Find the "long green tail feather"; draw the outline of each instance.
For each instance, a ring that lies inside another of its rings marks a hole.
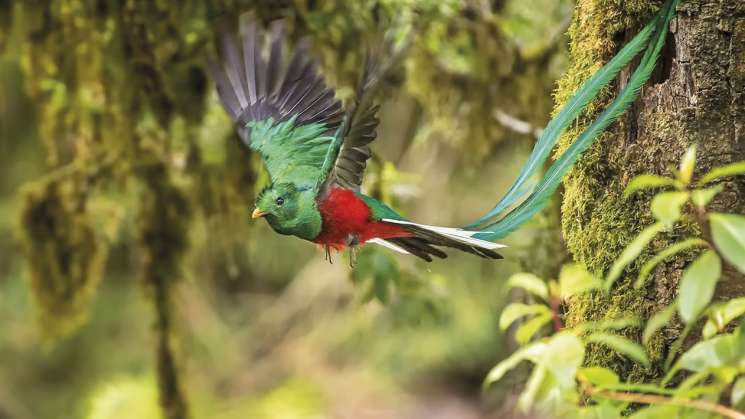
[[[638,96],[641,88],[650,77],[665,42],[669,23],[680,0],[668,0],[652,22],[645,27],[631,42],[642,38],[646,41],[649,37],[648,30],[653,30],[653,35],[639,65],[633,74],[625,88],[621,90],[617,97],[562,155],[550,167],[542,180],[537,184],[528,198],[498,221],[483,228],[477,238],[488,240],[500,239],[527,221],[545,206],[567,172],[579,157],[599,135],[629,107]],[[576,101],[577,105],[584,101],[580,108],[572,110],[574,116],[565,121],[555,123],[564,113],[569,104],[565,108],[549,125],[557,127],[551,132],[552,137],[542,137],[530,157],[529,162],[534,167],[525,167],[515,184],[497,206],[485,216],[470,225],[477,226],[494,217],[505,208],[516,202],[519,197],[514,191],[520,190],[522,185],[527,178],[540,168],[548,153],[571,120],[597,93],[610,80],[603,82],[597,75],[586,82],[570,102],[574,103],[579,94],[590,83],[599,85],[588,88],[587,92],[594,91],[593,95],[586,100],[582,99]],[[622,67],[641,50],[636,43],[633,48],[625,47],[606,67],[624,53],[624,57],[615,62],[613,77],[621,70],[615,66]],[[540,153],[547,153],[543,157]]]
[[[466,227],[471,228],[484,224],[498,215],[507,208],[517,202],[520,198],[533,190],[535,186],[527,187],[526,183],[541,169],[554,145],[569,125],[580,113],[590,101],[594,99],[603,88],[637,55],[649,44],[649,39],[654,33],[655,26],[660,16],[658,15],[648,24],[615,56],[599,70],[578,89],[573,96],[563,107],[559,114],[548,123],[530,155],[519,176],[505,195],[492,210]]]

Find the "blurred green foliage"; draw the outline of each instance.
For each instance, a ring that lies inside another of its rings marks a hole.
[[[503,379],[508,372],[524,361],[532,363],[532,370],[518,401],[519,408],[526,412],[542,412],[558,417],[657,417],[696,418],[713,417],[742,418],[745,405],[742,374],[745,370],[745,298],[726,294],[715,296],[716,285],[740,279],[734,276],[745,271],[745,215],[717,213],[708,206],[715,196],[727,190],[722,178],[745,175],[745,162],[736,162],[714,169],[694,180],[697,146],[688,148],[674,177],[645,174],[632,179],[624,190],[627,197],[642,190],[668,188],[674,190],[657,192],[649,207],[656,222],[638,234],[620,254],[608,271],[591,274],[580,264],[565,266],[557,280],[545,281],[532,274],[520,273],[512,276],[507,284],[524,289],[540,301],[534,304],[511,303],[501,313],[500,326],[505,329],[516,323],[515,337],[522,347],[491,369],[484,383],[485,388]],[[697,256],[682,272],[675,300],[652,315],[643,327],[635,312],[630,312],[597,321],[591,320],[563,326],[562,312],[576,297],[609,295],[624,270],[644,260],[635,289],[649,288],[645,277],[664,259],[694,249]],[[602,346],[627,363],[646,371],[660,369],[659,379],[639,381],[629,373],[633,368],[607,367],[587,358],[593,346]],[[667,246],[654,257],[647,257],[642,253],[661,232],[673,229],[686,222],[696,224],[698,231]],[[660,345],[667,330],[681,323],[685,325],[681,334],[668,346]],[[668,347],[664,362],[653,359],[660,347]],[[722,270],[723,263],[731,263],[730,273]],[[689,206],[696,208],[684,214],[681,209]],[[718,178],[721,183],[703,188]]]
[[[240,12],[251,10],[264,22],[284,17],[292,39],[309,35],[327,78],[348,99],[367,45],[385,38],[398,42],[413,33],[415,40],[400,69],[387,81],[377,151],[367,175],[365,189],[420,220],[457,225],[488,208],[511,181],[532,144],[532,135],[517,131],[495,118],[497,108],[538,129],[547,121],[552,104],[550,92],[566,61],[562,35],[572,7],[569,1],[366,0],[362,1],[185,1],[175,8],[171,2],[68,0],[49,2],[27,0],[0,4],[0,356],[14,361],[0,364],[0,418],[103,418],[122,413],[147,417],[318,417],[353,414],[362,406],[387,406],[396,413],[402,403],[416,410],[441,389],[457,389],[471,410],[483,372],[505,352],[496,312],[507,296],[499,281],[518,269],[555,270],[564,254],[556,237],[556,213],[548,213],[512,239],[511,259],[493,264],[454,254],[447,262],[427,265],[373,248],[365,248],[352,274],[341,257],[330,267],[310,244],[275,235],[265,225],[249,223],[254,193],[266,180],[258,159],[241,147],[204,71],[219,34],[234,27]]]

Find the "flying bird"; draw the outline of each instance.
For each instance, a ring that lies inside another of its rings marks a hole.
[[[544,206],[574,162],[599,134],[635,100],[641,87],[650,76],[665,40],[668,25],[678,0],[668,0],[655,17],[609,62],[582,85],[554,119],[546,127],[514,184],[492,210],[464,228],[443,227],[417,223],[407,219],[385,204],[363,193],[360,188],[379,122],[374,94],[386,67],[367,63],[354,98],[345,108],[320,74],[317,62],[309,52],[307,41],[301,41],[287,52],[281,22],[275,22],[269,31],[260,30],[254,19],[241,19],[238,37],[228,34],[223,39],[220,62],[210,65],[221,103],[232,119],[243,142],[263,158],[271,183],[258,194],[252,217],[265,219],[276,233],[298,237],[323,246],[330,259],[330,250],[355,249],[370,242],[429,261],[447,256],[443,248],[455,249],[489,259],[503,258],[497,251],[506,246],[494,243],[527,221]],[[559,137],[582,110],[631,60],[645,50],[636,70],[618,96],[587,130],[551,165],[539,181],[534,181]]]

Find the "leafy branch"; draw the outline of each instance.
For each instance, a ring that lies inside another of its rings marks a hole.
[[[650,188],[674,188],[659,193],[652,199],[650,209],[657,222],[646,228],[625,248],[603,279],[590,273],[580,264],[565,265],[557,280],[546,281],[529,273],[514,274],[507,282],[508,288],[520,287],[535,299],[534,304],[514,303],[505,307],[500,319],[500,328],[505,329],[520,321],[514,335],[522,348],[495,366],[486,377],[485,387],[495,383],[524,360],[535,365],[519,401],[519,406],[524,410],[539,408],[577,410],[577,414],[607,414],[605,409],[614,409],[620,416],[626,405],[602,403],[598,399],[696,409],[731,418],[745,419],[745,415],[735,409],[745,401],[745,324],[728,333],[730,323],[745,315],[745,296],[720,303],[711,303],[725,263],[745,274],[745,216],[710,212],[705,207],[724,189],[722,184],[707,185],[720,177],[745,174],[745,163],[735,163],[711,171],[697,182],[693,181],[697,148],[693,146],[687,150],[674,178],[644,174],[632,180],[625,191],[627,195]],[[649,369],[651,365],[645,347],[622,335],[617,331],[643,327],[639,320],[625,318],[582,323],[568,329],[561,324],[561,305],[575,296],[588,293],[608,293],[629,267],[635,264],[647,247],[659,233],[670,230],[692,212],[684,211],[689,204],[694,207],[693,215],[700,228],[700,236],[685,237],[665,248],[642,264],[634,284],[637,289],[643,286],[657,265],[682,252],[697,252],[693,260],[683,271],[675,301],[652,316],[644,326],[642,342],[647,346],[653,336],[677,315],[685,326],[670,348],[664,364],[665,377],[657,383],[622,383],[614,371],[600,367],[582,367],[588,345],[602,345]],[[706,319],[700,340],[681,354],[685,342],[702,319]],[[669,385],[681,370],[691,372],[676,388]],[[731,401],[728,406],[705,399],[705,395]],[[595,400],[582,406],[577,405],[582,395]],[[542,330],[546,337],[537,337]]]
[[[598,388],[593,386],[588,381],[581,382],[582,391],[589,396],[634,403],[664,405],[683,407],[714,413],[733,419],[745,419],[745,414],[739,412],[729,407],[704,400],[675,397],[671,397],[660,395],[617,391]]]

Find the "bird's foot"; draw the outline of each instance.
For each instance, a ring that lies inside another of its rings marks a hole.
[[[331,250],[330,246],[326,245],[325,247],[324,245],[325,251],[325,260],[329,262],[331,264],[333,264],[331,253]]]
[[[354,234],[349,234],[346,240],[346,245],[349,250],[349,265],[352,270],[355,266],[360,243],[358,235]]]
[[[349,251],[349,268],[354,269],[356,265],[357,259],[357,257],[359,253],[359,246],[350,246],[348,247]]]

